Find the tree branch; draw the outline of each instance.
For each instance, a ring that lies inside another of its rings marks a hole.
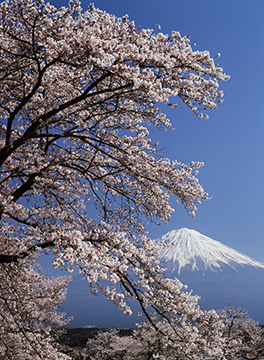
[[[39,244],[30,246],[27,251],[24,251],[16,255],[12,254],[13,255],[5,254],[0,254],[0,263],[16,263],[20,260],[22,260],[24,259],[35,252],[39,248],[43,250],[44,249],[46,248],[55,246],[55,245],[54,241],[49,241]]]

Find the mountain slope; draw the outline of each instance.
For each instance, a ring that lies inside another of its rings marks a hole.
[[[225,264],[235,269],[237,265],[248,265],[264,269],[264,264],[257,261],[219,242],[199,233],[199,232],[185,228],[178,230],[172,230],[158,240],[164,242],[168,247],[162,250],[160,254],[162,261],[166,262],[170,262],[174,264],[173,272],[177,267],[177,272],[180,273],[182,268],[187,266],[191,266],[192,270],[205,271],[208,269],[214,270],[219,269]]]
[[[247,310],[254,319],[264,324],[264,264],[253,259],[221,243],[201,234],[195,230],[183,229],[171,231],[156,241],[165,243],[165,247],[160,253],[160,260],[162,265],[167,268],[166,274],[170,277],[176,277],[196,294],[201,296],[200,304],[206,308],[211,309],[217,309],[225,307],[228,303],[232,303],[237,307],[241,307]]]

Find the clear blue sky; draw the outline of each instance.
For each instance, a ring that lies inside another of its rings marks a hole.
[[[182,206],[178,204],[168,226],[150,227],[150,237],[157,238],[170,230],[185,227],[193,228],[206,235],[264,262],[264,127],[263,115],[264,109],[263,89],[264,75],[264,0],[130,0],[94,0],[95,6],[108,12],[121,16],[128,13],[131,20],[145,28],[154,28],[158,23],[164,33],[169,33],[173,30],[177,30],[183,35],[191,34],[191,41],[196,42],[196,50],[209,50],[213,57],[221,53],[219,63],[232,78],[221,86],[225,94],[225,101],[218,109],[210,112],[210,119],[199,121],[189,109],[168,110],[168,114],[176,129],[161,135],[160,145],[166,145],[166,157],[186,162],[193,161],[203,161],[206,165],[200,170],[199,178],[212,199],[200,205],[195,219],[188,217]],[[68,4],[65,0],[50,0],[53,5]],[[87,9],[89,2],[83,2],[83,8]],[[157,136],[156,131],[153,136]]]

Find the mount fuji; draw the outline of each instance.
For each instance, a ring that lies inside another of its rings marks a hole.
[[[163,248],[160,252],[160,258],[161,264],[167,269],[165,274],[169,277],[176,277],[184,284],[188,285],[188,288],[193,290],[193,293],[201,296],[200,304],[205,308],[210,309],[218,309],[223,308],[230,303],[237,307],[241,307],[248,311],[249,315],[264,325],[264,263],[259,262],[233,249],[194,230],[183,228],[179,230],[171,230],[156,241],[163,244]]]
[[[185,229],[173,230],[156,240],[164,245],[160,253],[161,266],[167,268],[166,275],[171,278],[177,277],[183,284],[188,285],[188,290],[193,290],[193,294],[198,294],[201,298],[199,304],[206,309],[222,309],[229,303],[247,310],[250,316],[261,324],[264,324],[264,263],[259,262],[237,251],[194,230]],[[122,314],[115,305],[109,303],[101,292],[97,296],[91,295],[87,282],[79,275],[73,275],[73,280],[70,284],[67,298],[63,305],[63,310],[70,316],[74,316],[74,320],[70,323],[69,327],[83,327],[93,323],[99,327],[117,327],[128,328],[135,327],[135,323],[143,321],[143,317],[139,318],[137,314],[139,310],[136,303],[132,304],[133,315],[128,317]]]

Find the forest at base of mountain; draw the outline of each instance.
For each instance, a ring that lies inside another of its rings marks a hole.
[[[63,334],[59,337],[58,341],[61,345],[65,345],[74,348],[83,348],[85,347],[88,340],[91,339],[95,338],[96,335],[101,332],[106,332],[110,330],[111,329],[106,328],[90,327],[86,327],[82,328],[69,328],[63,329]],[[118,332],[119,336],[127,336],[131,335],[134,329],[130,328],[131,329],[116,329]]]

